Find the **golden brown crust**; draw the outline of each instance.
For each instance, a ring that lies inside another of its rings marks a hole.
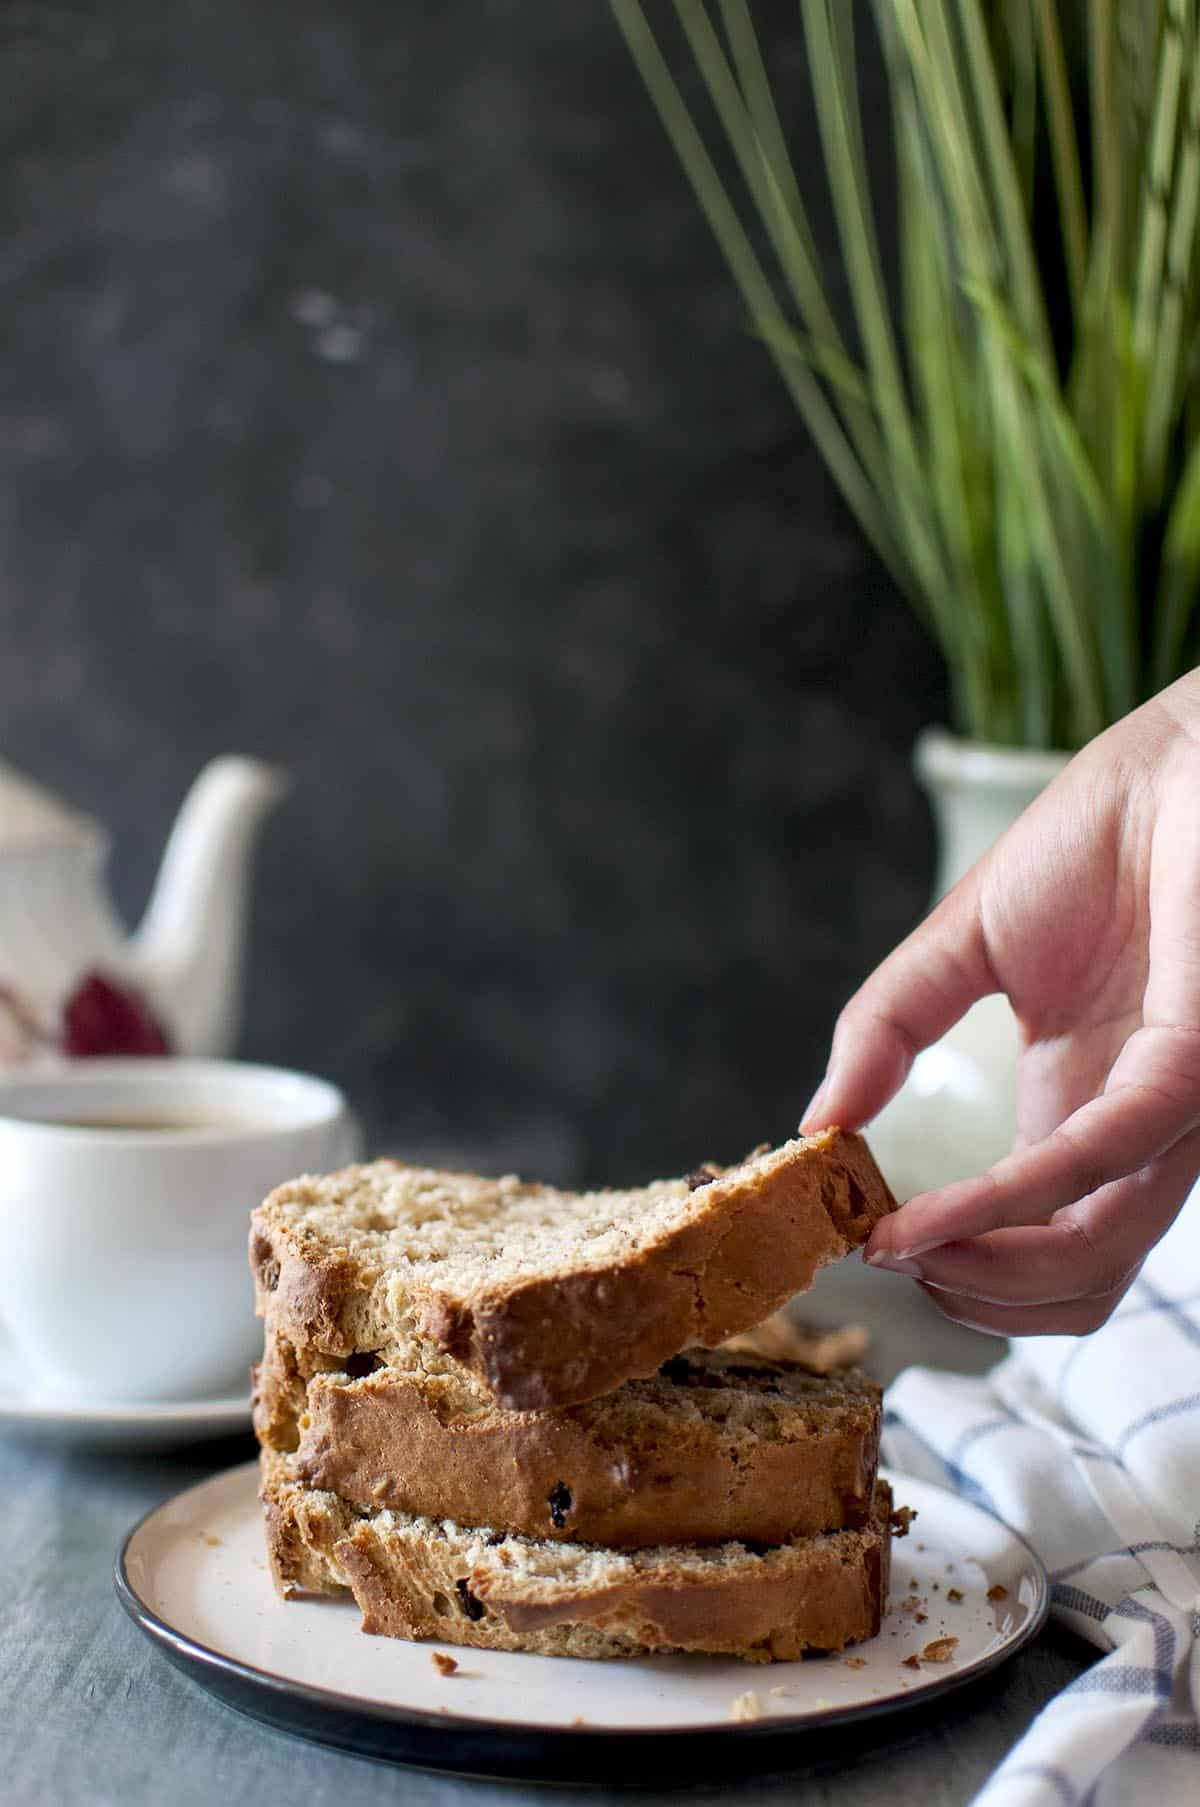
[[[878,1458],[880,1390],[861,1373],[817,1378],[796,1365],[706,1352],[675,1359],[655,1382],[632,1382],[600,1402],[522,1415],[477,1402],[487,1396],[444,1377],[381,1370],[356,1380],[318,1372],[306,1378],[292,1346],[270,1328],[255,1397],[255,1425],[261,1440],[276,1451],[294,1452],[293,1473],[311,1488],[336,1494],[363,1511],[391,1509],[493,1527],[529,1537],[627,1547],[740,1539],[767,1544],[864,1523],[870,1508]]]
[[[689,1343],[711,1346],[760,1322],[794,1294],[809,1288],[819,1267],[861,1245],[895,1202],[861,1137],[832,1129],[732,1168],[704,1186],[702,1207],[683,1225],[630,1247],[602,1269],[531,1273],[459,1296],[439,1290],[426,1280],[413,1281],[410,1301],[419,1334],[479,1376],[501,1405],[515,1411],[574,1404],[602,1396],[630,1378],[648,1375]],[[356,1310],[378,1277],[339,1249],[324,1249],[288,1231],[273,1208],[284,1188],[255,1213],[251,1249],[259,1309],[293,1344],[343,1358],[357,1348]]]
[[[334,1544],[354,1528],[355,1514],[330,1497],[319,1500],[285,1484],[286,1471],[279,1458],[263,1452],[259,1496],[263,1509],[268,1562],[276,1591],[285,1599],[298,1593],[335,1594],[341,1591],[345,1581],[333,1555]]]
[[[611,1583],[529,1580],[517,1559],[508,1571],[494,1560],[484,1569],[448,1543],[439,1526],[420,1519],[400,1528],[387,1513],[359,1519],[348,1532],[330,1495],[312,1495],[278,1477],[263,1484],[281,1518],[293,1517],[297,1536],[319,1556],[321,1573],[338,1572],[350,1586],[363,1616],[363,1630],[381,1635],[555,1655],[610,1657],[668,1650],[733,1655],[752,1661],[791,1660],[811,1650],[836,1650],[876,1634],[887,1601],[891,1491],[879,1482],[869,1529],[837,1533],[698,1570],[683,1551],[657,1550],[642,1574],[619,1573]]]

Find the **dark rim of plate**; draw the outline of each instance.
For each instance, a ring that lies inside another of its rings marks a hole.
[[[665,1776],[707,1771],[724,1756],[746,1759],[748,1743],[775,1746],[788,1739],[808,1741],[852,1724],[914,1714],[992,1673],[1040,1633],[1050,1611],[1049,1582],[1043,1563],[1020,1534],[976,1503],[923,1480],[921,1484],[996,1521],[1023,1551],[1037,1590],[1025,1622],[1001,1644],[963,1667],[926,1681],[919,1691],[897,1691],[880,1699],[795,1715],[776,1715],[752,1721],[725,1720],[664,1727],[572,1725],[486,1719],[447,1711],[432,1712],[372,1701],[285,1678],[222,1653],[173,1627],[140,1597],[128,1575],[127,1557],[140,1532],[170,1500],[160,1502],[141,1516],[123,1539],[113,1570],[118,1601],[133,1622],[170,1661],[240,1712],[318,1743],[388,1762],[476,1777],[579,1782],[661,1785]],[[239,1472],[233,1468],[194,1485],[197,1489]],[[655,1754],[654,1773],[637,1773],[652,1750]]]

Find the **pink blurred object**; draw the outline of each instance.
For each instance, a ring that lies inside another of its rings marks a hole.
[[[97,971],[88,972],[63,1007],[59,1039],[61,1052],[71,1058],[107,1056],[162,1056],[172,1052],[166,1034],[139,993],[129,987],[121,986]]]

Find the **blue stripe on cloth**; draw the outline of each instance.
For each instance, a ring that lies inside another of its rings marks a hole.
[[[1158,1723],[1141,1734],[1138,1742],[1152,1744],[1163,1747],[1194,1751],[1200,1751],[1200,1726]]]
[[[1185,1295],[1181,1300],[1172,1300],[1156,1288],[1143,1276],[1140,1281],[1141,1289],[1148,1298],[1147,1310],[1161,1310],[1189,1341],[1200,1344],[1200,1325],[1194,1322],[1185,1309],[1186,1305],[1197,1299],[1200,1295]]]
[[[1122,1434],[1117,1445],[1119,1452],[1123,1453],[1132,1439],[1146,1429],[1165,1420],[1200,1408],[1200,1394],[1191,1394],[1155,1408],[1133,1421]]]
[[[1065,1361],[1058,1375],[1055,1387],[1055,1394],[1059,1405],[1065,1409],[1065,1396],[1068,1385],[1080,1360],[1094,1346],[1093,1339],[1088,1336],[1079,1339]]]
[[[1137,1666],[1108,1665],[1107,1661],[1099,1666],[1082,1674],[1063,1691],[1067,1694],[1084,1694],[1093,1693],[1131,1695],[1152,1695],[1157,1701],[1169,1697],[1174,1683],[1170,1672]]]
[[[1173,1673],[1175,1663],[1176,1639],[1174,1628],[1164,1614],[1155,1611],[1133,1596],[1128,1596],[1113,1608],[1113,1615],[1152,1625],[1154,1632],[1155,1655],[1156,1663],[1169,1674]]]
[[[1100,1462],[1115,1466],[1123,1466],[1119,1456],[1094,1444],[1075,1442],[1068,1445],[1072,1453],[1084,1459]]]
[[[1127,1297],[1131,1300],[1135,1289],[1147,1296],[1147,1304],[1134,1306],[1127,1302],[1120,1307],[1114,1317],[1115,1322],[1164,1310],[1170,1315],[1200,1303],[1200,1290],[1194,1290],[1183,1294],[1177,1299],[1171,1299],[1154,1287],[1150,1281],[1141,1275]]]
[[[944,1455],[910,1423],[892,1409],[884,1412],[884,1428],[896,1427],[912,1438],[939,1466],[957,1489],[1006,1523],[986,1489],[951,1458]]]
[[[1056,1583],[1051,1590],[1052,1604],[1063,1609],[1080,1613],[1102,1623],[1114,1609],[1095,1596],[1076,1587]]]
[[[964,1454],[974,1443],[996,1432],[1012,1428],[1020,1422],[1013,1413],[1008,1412],[1003,1415],[985,1420],[965,1430],[952,1447],[948,1460],[960,1465]]]
[[[1126,1556],[1137,1557],[1144,1553],[1164,1552],[1189,1557],[1200,1553],[1200,1539],[1188,1545],[1178,1545],[1168,1540],[1143,1540],[1085,1558],[1050,1573],[1052,1582],[1064,1582],[1096,1563],[1117,1559]]]
[[[1113,1324],[1118,1325],[1132,1318],[1163,1311],[1189,1335],[1195,1327],[1185,1313],[1185,1307],[1200,1304],[1200,1291],[1189,1292],[1176,1300],[1170,1300],[1141,1275],[1131,1290],[1130,1298],[1135,1290],[1147,1297],[1147,1304],[1134,1306],[1127,1303],[1114,1315]],[[1065,1407],[1065,1394],[1078,1363],[1094,1348],[1100,1346],[1095,1338],[1085,1337],[1079,1340],[1068,1356],[1056,1379],[1055,1392],[1059,1405]],[[1196,1338],[1200,1340],[1199,1329]]]
[[[1064,1807],[1082,1807],[1078,1793],[1066,1772],[1057,1766],[1039,1763],[1035,1764],[1022,1764],[1012,1768],[1004,1767],[993,1780],[996,1785],[1027,1778],[1036,1778],[1053,1788]]]

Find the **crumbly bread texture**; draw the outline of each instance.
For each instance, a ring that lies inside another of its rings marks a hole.
[[[645,1377],[690,1343],[710,1347],[759,1323],[794,1293],[807,1289],[819,1267],[861,1244],[895,1203],[862,1138],[833,1129],[759,1153],[725,1172],[708,1167],[685,1180],[658,1181],[640,1190],[571,1194],[521,1181],[439,1173],[385,1160],[319,1178],[303,1177],[277,1189],[252,1216],[251,1253],[259,1311],[297,1349],[337,1358],[372,1352],[391,1367],[437,1372],[447,1357],[478,1375],[500,1405],[515,1411],[574,1404],[600,1397],[630,1378]]]
[[[323,1366],[314,1371],[279,1332],[268,1326],[264,1358],[255,1378],[254,1425],[263,1444],[291,1455],[294,1478],[367,1512],[387,1508],[540,1538],[591,1542],[620,1547],[743,1539],[765,1543],[864,1523],[870,1514],[878,1457],[881,1394],[876,1384],[855,1369],[824,1377],[794,1362],[763,1360],[725,1350],[695,1350],[670,1359],[657,1375],[583,1405],[522,1414],[502,1409],[473,1376],[382,1367],[366,1374]]]
[[[886,1484],[878,1482],[870,1525],[769,1547],[732,1542],[706,1547],[667,1545],[622,1553],[581,1544],[531,1540],[388,1510],[358,1516],[333,1494],[310,1489],[292,1478],[289,1458],[264,1451],[262,1487],[273,1576],[282,1595],[352,1589],[368,1633],[512,1651],[590,1658],[629,1656],[655,1651],[693,1651],[736,1656],[755,1662],[795,1659],[810,1650],[833,1651],[877,1633],[887,1598],[891,1496]]]
[[[726,1340],[720,1348],[757,1358],[798,1362],[816,1373],[827,1374],[861,1363],[869,1350],[872,1338],[864,1325],[846,1325],[824,1330],[798,1320],[784,1308],[773,1314],[761,1324]]]

